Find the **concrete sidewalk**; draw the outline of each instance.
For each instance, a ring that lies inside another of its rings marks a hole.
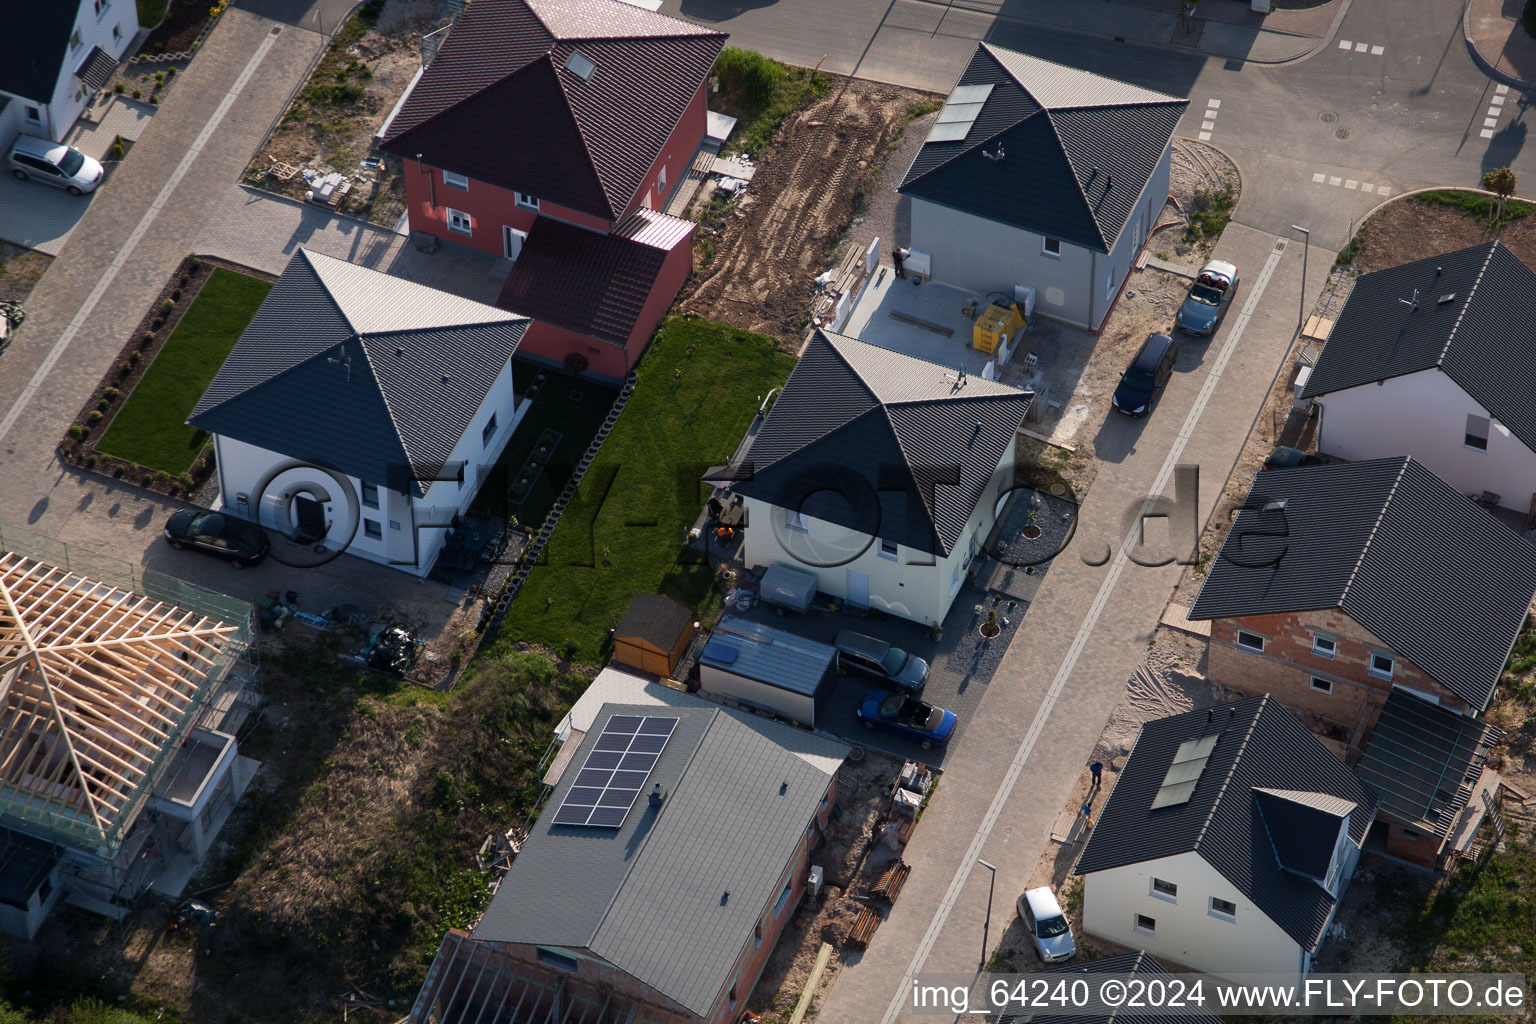
[[[1463,33],[1473,56],[1486,74],[1509,85],[1526,90],[1536,89],[1536,40],[1525,28],[1521,21],[1523,0],[1470,0],[1465,8],[1463,18]]]
[[[1117,558],[1098,565],[1125,536],[1125,516],[1150,494],[1171,493],[1174,464],[1200,468],[1199,523],[1206,522],[1294,335],[1302,252],[1294,243],[1277,252],[1274,236],[1232,223],[1215,254],[1243,266],[1246,295],[1217,340],[1187,347],[1160,406],[1147,420],[1107,419],[1092,442],[1104,463],[1083,507],[1081,534],[1055,563],[973,720],[947,762],[944,781],[904,854],[913,871],[900,899],[864,954],[843,969],[817,1017],[824,1024],[868,1024],[925,1019],[906,1010],[905,986],[915,970],[970,974],[979,965],[989,877],[975,862],[983,858],[998,868],[990,939],[994,947],[1017,922],[1012,905],[1045,849],[1055,820],[1080,779],[1102,729],[1145,651],[1182,569],[1177,563],[1153,569]],[[1326,276],[1313,270],[1307,288],[1314,300]]]
[[[0,375],[0,467],[13,485],[0,492],[0,518],[43,533],[127,558],[148,558],[165,516],[181,503],[66,469],[54,452],[79,409],[111,364],[180,260],[192,251],[205,222],[218,214],[226,194],[308,70],[321,45],[321,36],[232,9],[226,12],[179,83],[146,126],[131,152],[87,211],[29,298],[27,321],[5,356],[5,373]]]

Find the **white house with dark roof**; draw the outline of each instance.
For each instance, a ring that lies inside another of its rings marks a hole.
[[[855,606],[871,607],[924,624],[941,624],[1013,485],[1016,440],[1034,393],[817,329],[742,460],[732,489],[746,499],[744,558],[749,567],[783,564],[816,576],[818,590]]]
[[[898,190],[911,199],[911,249],[929,253],[932,278],[973,292],[1013,291],[1015,284],[1035,287],[1039,312],[1094,331],[1100,327],[1168,197],[1172,137],[1188,101],[980,42]]]
[[[7,148],[20,133],[57,140],[63,139],[97,91],[105,87],[140,28],[135,0],[50,0],[44,3],[7,3],[0,6],[6,32],[6,58],[0,61],[0,148]]]
[[[1536,328],[1529,312],[1536,307],[1536,275],[1498,241],[1494,241],[1359,277],[1301,394],[1321,405],[1318,451],[1351,461],[1410,454],[1463,494],[1497,493],[1500,504],[1525,514],[1536,497],[1536,390],[1529,384],[1536,374]]]
[[[189,423],[214,435],[222,508],[229,513],[418,575],[427,575],[457,518],[467,511],[481,482],[500,454],[527,408],[514,395],[511,359],[527,325],[528,318],[300,248],[192,412]]]
[[[584,1020],[630,1020],[664,1024],[733,1024],[806,889],[812,855],[837,795],[837,772],[850,748],[810,733],[726,708],[609,668],[560,725],[564,743],[549,781],[554,791],[473,932],[449,931],[412,1010],[412,1024],[467,1024],[481,1019],[574,1023]]]
[[[1085,931],[1163,959],[1230,978],[1251,974],[1293,974],[1298,978],[1308,973],[1355,867],[1375,810],[1375,798],[1338,759],[1272,697],[1264,696],[1145,723],[1073,871],[1084,878],[1083,919]]]

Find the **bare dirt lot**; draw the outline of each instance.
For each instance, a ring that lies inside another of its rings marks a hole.
[[[52,261],[51,256],[0,240],[0,300],[11,300],[24,302]]]
[[[421,39],[432,26],[441,0],[389,0],[371,27],[357,14],[338,31],[332,46],[246,172],[247,183],[291,198],[303,199],[310,186],[302,173],[283,179],[273,169],[280,164],[321,175],[336,172],[352,177],[352,189],[339,208],[381,224],[393,225],[404,211],[404,182],[388,160],[378,167],[363,167],[375,134],[421,65]]]
[[[750,189],[716,221],[703,223],[695,248],[695,273],[679,302],[678,310],[779,338],[790,349],[796,351],[809,314],[815,279],[828,265],[838,241],[851,222],[864,184],[905,123],[909,110],[928,99],[926,94],[871,82],[840,79],[829,95],[790,115],[759,162]]]
[[[1458,209],[1432,203],[1410,196],[1385,206],[1369,219],[1358,231],[1354,263],[1362,272],[1389,268],[1437,254],[1477,245],[1496,237],[1528,266],[1536,267],[1536,217],[1527,216],[1494,231],[1485,222]]]

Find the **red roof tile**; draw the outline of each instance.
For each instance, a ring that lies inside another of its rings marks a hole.
[[[707,75],[726,38],[724,34],[615,0],[478,0],[469,7],[397,113],[382,146],[391,152],[506,188],[514,189],[596,216],[614,220],[631,202]],[[596,66],[585,79],[565,66],[575,50]]]
[[[640,318],[669,250],[615,234],[606,235],[542,216],[535,221],[496,305],[524,316],[623,347]],[[687,244],[687,231],[673,240],[673,245]]]

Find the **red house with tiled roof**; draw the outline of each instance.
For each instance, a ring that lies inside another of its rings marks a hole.
[[[706,135],[706,80],[725,39],[724,34],[616,0],[475,0],[383,129],[382,147],[404,160],[410,228],[515,261],[499,305],[534,317],[519,352],[559,362],[578,354],[588,371],[617,379],[630,370],[691,268],[691,224],[659,213]]]

